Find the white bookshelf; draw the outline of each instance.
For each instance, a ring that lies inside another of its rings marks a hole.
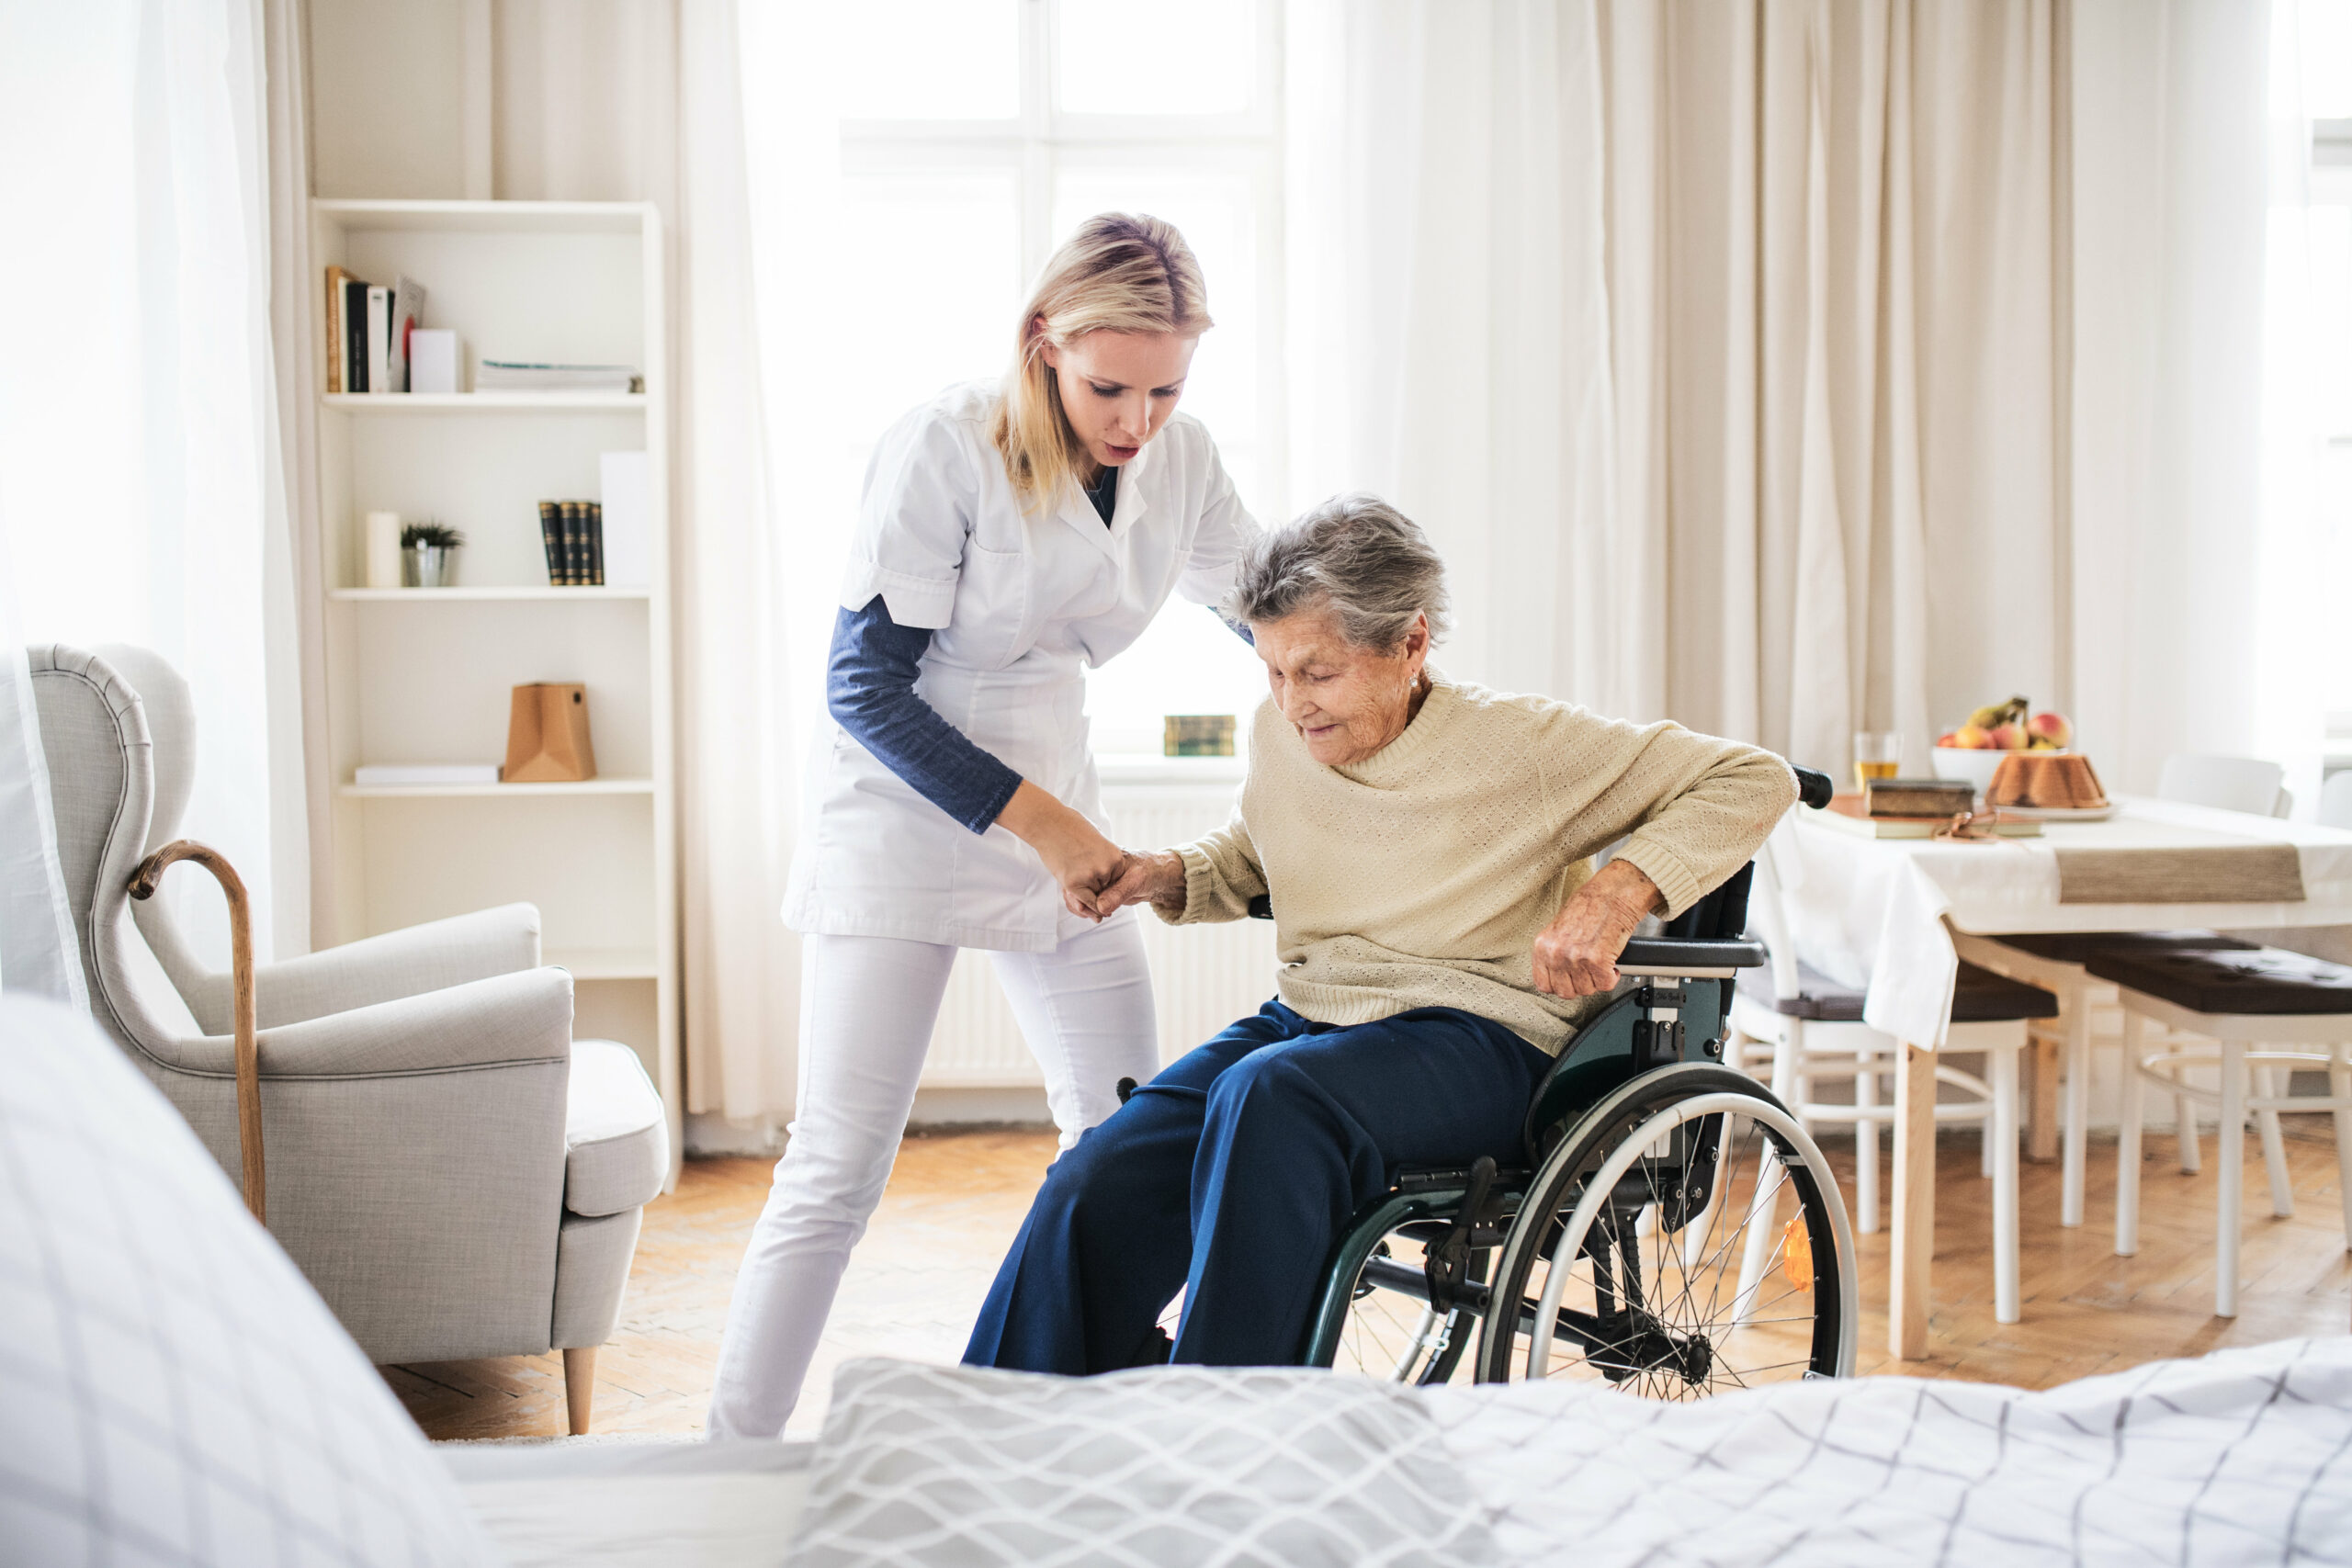
[[[662,240],[658,214],[649,203],[332,200],[312,202],[314,340],[326,355],[324,268],[335,264],[382,285],[403,273],[426,288],[425,323],[458,333],[464,389],[481,357],[637,366],[646,389],[630,393],[321,394],[314,412],[323,548],[317,583],[326,632],[329,749],[337,785],[333,805],[335,941],[345,941],[498,903],[528,900],[540,909],[545,959],[574,976],[576,1035],[621,1039],[639,1052],[668,1107],[673,1165],[683,1146],[667,529]],[[598,497],[601,453],[641,450],[650,455],[652,581],[647,584],[565,589],[547,583],[537,502]],[[358,786],[360,764],[503,761],[512,686],[536,681],[584,682],[599,777],[578,783]],[[367,587],[363,516],[379,509],[445,523],[466,533],[454,587],[428,590]]]

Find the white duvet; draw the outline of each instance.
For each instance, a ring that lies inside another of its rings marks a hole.
[[[1154,1369],[1078,1381],[868,1359],[840,1372],[791,1562],[817,1568],[935,1565],[1447,1564],[1697,1565],[1893,1563],[2352,1564],[2352,1338],[2280,1342],[2084,1381],[2045,1392],[1897,1378],[1806,1382],[1667,1406],[1569,1383],[1411,1391],[1313,1371]]]

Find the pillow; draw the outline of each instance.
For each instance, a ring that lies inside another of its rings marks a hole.
[[[33,1563],[454,1565],[498,1562],[426,1442],[370,1364],[281,1250],[250,1217],[223,1171],[159,1092],[88,1021],[48,1002],[0,998],[0,1533],[8,1561]]]
[[[820,1440],[794,1568],[838,1568],[885,1562],[894,1565],[1263,1564],[1292,1568],[1320,1564],[1446,1565],[1495,1562],[1499,1558],[1469,1483],[1447,1457],[1432,1423],[1410,1393],[1378,1382],[1296,1369],[1147,1368],[1084,1379],[860,1359],[840,1369]]]

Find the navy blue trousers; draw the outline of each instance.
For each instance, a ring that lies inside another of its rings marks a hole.
[[[964,1357],[967,1364],[1086,1375],[1159,1359],[1157,1319],[1181,1286],[1187,1295],[1171,1359],[1206,1365],[1295,1365],[1303,1354],[1329,1258],[1353,1212],[1386,1190],[1398,1165],[1468,1163],[1483,1153],[1511,1164],[1519,1151],[1524,1112],[1550,1059],[1505,1027],[1455,1009],[1420,1009],[1373,1023],[1342,1027],[1313,1023],[1274,1000],[1169,1066],[1055,1163],[994,1281]]]

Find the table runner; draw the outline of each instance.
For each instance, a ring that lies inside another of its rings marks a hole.
[[[2212,903],[2301,902],[2305,897],[2299,853],[2294,845],[2242,840],[2235,843],[2187,844],[2167,849],[2081,848],[2053,846],[2058,864],[2061,904]]]

